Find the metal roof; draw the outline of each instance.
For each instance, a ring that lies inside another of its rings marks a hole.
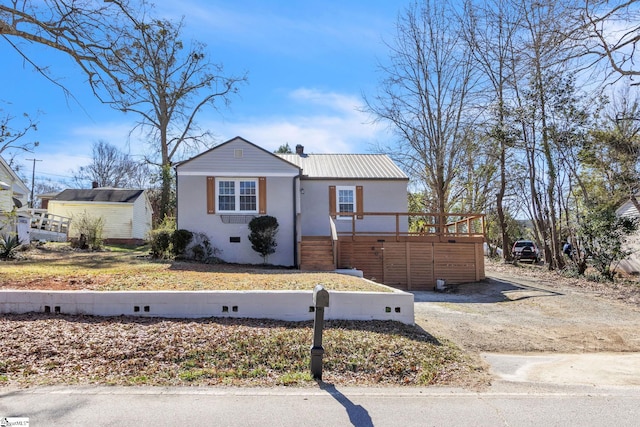
[[[133,203],[145,191],[140,189],[125,189],[103,188],[99,188],[95,189],[67,189],[61,192],[51,200],[60,201],[91,202],[104,202],[127,203]]]
[[[408,179],[407,175],[386,155],[379,154],[275,154],[283,159],[300,167],[303,171],[304,176],[310,178],[366,179]]]

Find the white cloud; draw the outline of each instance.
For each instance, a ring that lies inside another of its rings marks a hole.
[[[72,144],[79,144],[83,145],[84,150],[88,152],[90,157],[93,144],[99,141],[104,141],[119,148],[122,151],[134,155],[140,155],[144,153],[146,149],[144,142],[145,140],[144,136],[137,130],[131,131],[136,124],[129,122],[109,122],[98,125],[80,126],[74,128],[70,130],[67,143]]]
[[[297,144],[305,145],[305,151],[311,153],[363,153],[371,151],[371,145],[384,137],[384,126],[369,123],[368,115],[358,111],[359,100],[356,96],[303,88],[289,92],[288,98],[298,106],[299,113],[285,117],[273,116],[250,117],[224,122],[211,122],[206,124],[225,140],[237,136],[241,136],[270,151],[276,150],[280,145],[287,143],[293,148]]]
[[[36,175],[40,174],[51,175],[54,180],[58,180],[58,178],[71,177],[71,171],[76,171],[80,166],[85,166],[91,162],[91,156],[84,153],[67,152],[56,152],[44,153],[37,155],[37,158],[42,161],[36,163]]]
[[[357,111],[362,108],[362,103],[359,98],[354,96],[332,92],[326,92],[315,89],[304,88],[300,88],[292,91],[288,96],[297,103],[308,103],[341,112],[348,115],[362,115]]]

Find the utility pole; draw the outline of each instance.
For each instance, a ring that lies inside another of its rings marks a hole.
[[[33,161],[32,174],[31,187],[31,191],[29,205],[30,208],[33,208],[34,192],[35,172],[35,167],[36,161],[43,161],[38,159],[32,158],[34,159],[24,159],[28,161]]]

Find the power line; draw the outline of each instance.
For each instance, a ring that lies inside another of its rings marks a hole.
[[[73,176],[56,174],[52,173],[43,172],[39,172],[38,174],[39,176],[44,175],[57,177],[73,179],[74,178]]]

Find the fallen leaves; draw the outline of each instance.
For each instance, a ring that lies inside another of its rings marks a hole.
[[[0,384],[21,386],[75,384],[102,384],[167,386],[174,385],[206,385],[263,386],[308,384],[312,379],[309,371],[312,324],[254,319],[221,319],[176,320],[125,317],[109,318],[36,314],[6,315],[0,317],[0,347],[4,350],[0,365]],[[368,385],[481,385],[486,377],[466,356],[453,346],[439,342],[421,330],[395,322],[329,321],[326,325],[324,337],[324,380],[337,384]]]

